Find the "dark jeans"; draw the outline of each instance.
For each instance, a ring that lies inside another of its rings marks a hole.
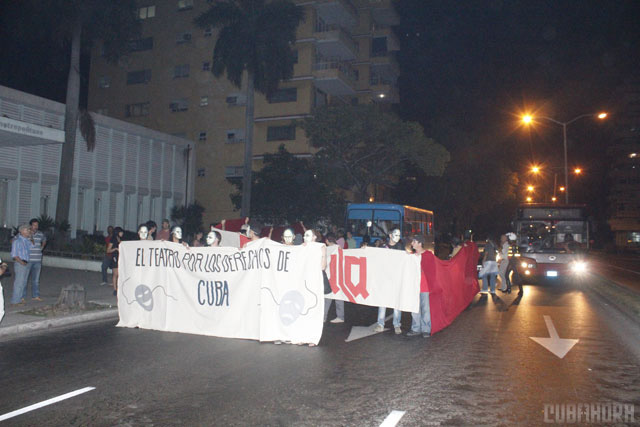
[[[109,255],[110,256],[105,255],[103,259],[101,268],[102,276],[102,280],[103,282],[107,282],[107,271],[110,266],[111,261],[112,257]]]

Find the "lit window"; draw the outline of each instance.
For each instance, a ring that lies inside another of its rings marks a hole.
[[[173,78],[184,78],[189,77],[190,72],[190,68],[189,64],[182,64],[174,67],[174,74]]]
[[[191,41],[192,37],[192,36],[191,32],[183,32],[178,35],[176,39],[176,43],[179,44],[189,43]]]
[[[100,76],[98,84],[99,88],[109,88],[110,86],[111,81],[110,77],[106,76]]]
[[[150,18],[155,17],[156,7],[155,5],[152,6],[142,7],[138,9],[138,13],[137,14],[138,18],[142,20]]]
[[[178,10],[182,11],[183,10],[188,10],[193,8],[193,0],[178,0]]]
[[[145,103],[127,104],[125,107],[125,117],[135,117],[148,116],[149,112],[150,102],[143,102]]]
[[[209,96],[201,96],[200,101],[200,106],[207,106],[209,104],[208,97]]]
[[[187,111],[188,109],[189,104],[188,99],[184,98],[180,99],[173,100],[170,104],[169,107],[172,112],[178,112]]]

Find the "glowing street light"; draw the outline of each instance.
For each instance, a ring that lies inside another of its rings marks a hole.
[[[526,200],[529,204],[530,203],[532,202],[532,196],[531,198],[530,196],[526,198]]]
[[[534,166],[531,168],[531,172],[535,174],[541,173],[540,172],[540,168],[538,166]]]
[[[562,187],[559,187],[559,191],[564,192],[565,191],[565,187],[564,186],[560,186]]]
[[[557,200],[558,199],[554,196],[551,198],[552,202],[556,202]]]
[[[575,168],[574,171],[575,174],[581,174],[582,171],[581,168]]]
[[[532,185],[528,185],[530,186],[527,186],[527,190],[528,192],[532,192],[534,191],[534,187]]]
[[[537,118],[546,120],[562,126],[563,132],[564,158],[565,191],[565,203],[569,204],[568,177],[567,154],[567,126],[577,120],[586,117],[596,117],[602,120],[608,117],[606,112],[602,112],[600,113],[592,113],[580,115],[566,122],[562,122],[549,117],[541,116]],[[532,125],[534,117],[529,114],[524,114],[521,119],[525,125]]]

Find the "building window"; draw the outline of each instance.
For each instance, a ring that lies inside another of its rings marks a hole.
[[[269,103],[274,103],[293,102],[297,101],[297,88],[285,88],[283,89],[279,89],[272,94],[268,99]]]
[[[207,137],[207,132],[203,132],[205,131],[201,132],[200,131],[198,138],[199,141],[206,141]]]
[[[173,77],[174,79],[179,78],[184,78],[189,77],[190,72],[190,68],[189,64],[182,64],[174,67],[174,73]]]
[[[148,116],[149,112],[150,102],[144,102],[146,103],[127,104],[125,107],[125,117],[133,117]]]
[[[193,0],[178,0],[178,10],[182,11],[184,10],[188,10],[193,8]]]
[[[98,84],[99,88],[109,88],[111,83],[111,78],[107,76],[101,76],[99,79]]]
[[[244,136],[242,130],[228,130],[226,134],[226,143],[232,144],[235,143],[239,143],[243,142],[244,138],[242,137]]]
[[[188,99],[184,98],[180,99],[173,100],[170,104],[169,107],[172,112],[178,112],[187,111],[188,109],[189,104]]]
[[[243,175],[243,167],[241,166],[228,166],[226,167],[225,168],[225,177],[228,178],[233,178],[242,177]]]
[[[205,168],[199,168],[197,171],[197,176],[200,177],[205,177]]]
[[[138,9],[137,13],[137,17],[142,20],[150,18],[155,17],[156,7],[155,5],[151,5],[153,6],[142,7]]]
[[[274,141],[295,140],[296,128],[294,124],[290,126],[269,126],[267,130],[267,141]]]
[[[191,42],[192,36],[191,32],[184,32],[182,33],[181,33],[177,36],[176,41],[177,44],[182,44]]]
[[[208,96],[201,96],[200,99],[200,106],[205,106],[209,105]]]
[[[127,42],[128,51],[133,52],[151,50],[153,47],[153,37],[148,37],[140,39],[132,40]]]
[[[202,65],[202,70],[205,71],[210,71],[211,67],[211,66],[210,62],[203,62]]]
[[[209,27],[204,30],[204,37],[211,37],[213,31],[211,27]]]
[[[151,79],[151,72],[150,68],[145,70],[133,71],[127,73],[127,85],[140,84],[148,83]]]
[[[387,56],[387,37],[373,37],[371,44],[371,57]]]

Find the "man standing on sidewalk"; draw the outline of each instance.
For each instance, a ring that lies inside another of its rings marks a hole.
[[[113,236],[113,230],[114,232],[113,226],[109,225],[107,228],[107,235],[105,238],[105,253],[103,259],[101,267],[102,279],[101,286],[107,285],[107,272],[110,267],[112,258],[111,254],[106,253],[106,249]]]
[[[23,296],[26,287],[29,270],[28,262],[29,262],[31,249],[34,245],[31,239],[31,229],[29,225],[24,224],[19,227],[19,233],[12,242],[11,255],[14,261],[14,273],[15,273],[11,303],[13,305],[24,305],[24,300]]]
[[[38,219],[34,218],[29,221],[31,237],[33,244],[30,251],[30,255],[28,265],[32,288],[32,299],[35,301],[41,301],[39,290],[39,281],[42,265],[42,252],[47,242],[46,236],[39,229],[39,224]],[[27,286],[25,286],[23,293],[23,299],[26,299],[27,290]]]

